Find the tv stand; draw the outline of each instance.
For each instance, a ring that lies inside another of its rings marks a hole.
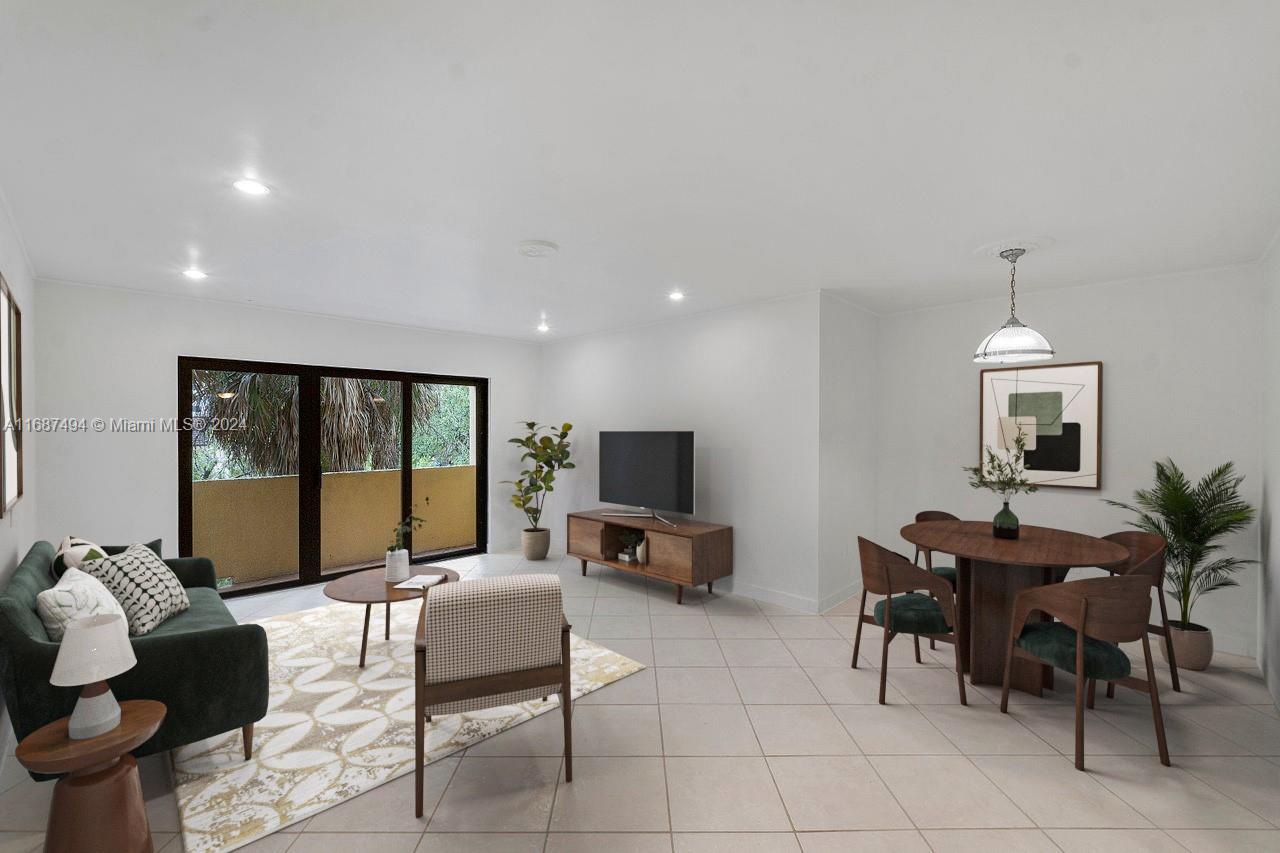
[[[629,513],[601,509],[568,514],[568,555],[579,558],[584,576],[589,562],[675,585],[676,603],[682,603],[684,587],[705,584],[710,593],[715,580],[732,574],[732,527],[696,521],[685,521],[676,525],[651,513]],[[646,543],[647,559],[646,563],[628,563],[617,559],[622,550],[621,533],[626,530],[642,532]]]
[[[610,517],[633,518],[649,518],[654,519],[672,528],[678,528],[677,524],[658,515],[656,511],[651,509],[647,511],[642,510],[638,511],[601,511],[602,516]]]

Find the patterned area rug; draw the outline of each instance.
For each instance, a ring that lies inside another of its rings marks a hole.
[[[190,853],[232,850],[413,771],[414,744],[413,641],[420,605],[413,601],[392,605],[391,641],[383,641],[382,606],[374,606],[366,669],[357,667],[364,607],[345,603],[261,620],[269,638],[271,695],[267,716],[255,726],[254,760],[244,762],[240,732],[228,733],[172,752],[184,847]],[[428,725],[426,751],[428,764],[560,706],[555,697],[485,711],[437,717]],[[576,698],[645,668],[638,663],[575,635],[572,639],[573,694]]]

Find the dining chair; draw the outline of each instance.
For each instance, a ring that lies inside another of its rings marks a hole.
[[[1144,575],[1123,575],[1071,581],[1024,589],[1015,596],[1004,675],[1000,711],[1007,714],[1012,667],[1015,657],[1045,663],[1075,674],[1075,767],[1084,771],[1084,708],[1093,708],[1096,683],[1100,679],[1149,694],[1161,763],[1170,766],[1161,709],[1148,638],[1148,621],[1150,610],[1150,580]],[[1118,644],[1141,639],[1147,679],[1133,678],[1131,660]],[[1036,611],[1059,621],[1028,621]]]
[[[564,730],[565,782],[572,782],[571,679],[570,626],[564,619],[559,577],[551,574],[533,574],[470,580],[427,588],[417,627],[415,645],[415,815],[423,816],[425,726],[433,717],[514,704],[559,694]]]
[[[858,541],[863,585],[851,667],[857,668],[863,624],[872,624],[882,628],[882,645],[878,704],[885,704],[888,649],[891,641],[899,634],[913,634],[916,663],[921,663],[919,636],[956,644],[957,612],[954,590],[944,579],[913,564],[902,556],[859,536]],[[956,674],[961,705],[968,705],[960,657],[956,654]],[[866,615],[867,592],[886,596],[875,604],[872,615]]]
[[[957,568],[948,566],[934,566],[932,562],[932,550],[916,545],[913,563],[918,565],[921,554],[924,554],[926,570],[945,578],[955,590],[957,586]],[[928,510],[916,513],[915,518],[916,523],[935,521],[959,521],[959,517],[944,511]],[[930,649],[936,649],[935,641],[931,637],[929,641]]]
[[[1164,637],[1165,649],[1169,664],[1173,691],[1181,692],[1177,663],[1168,620],[1164,588],[1165,553],[1166,542],[1156,534],[1140,531],[1124,531],[1101,537],[1128,549],[1129,558],[1125,565],[1109,569],[1110,573],[1131,576],[1148,576],[1155,591],[1160,610],[1160,625],[1148,624],[1148,632]],[[1107,697],[1114,697],[1114,685],[1108,682]]]

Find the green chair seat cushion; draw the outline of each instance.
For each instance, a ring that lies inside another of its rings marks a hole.
[[[1077,635],[1074,630],[1059,622],[1034,622],[1026,625],[1016,641],[1016,645],[1040,659],[1060,669],[1075,673]],[[1131,672],[1131,663],[1128,657],[1117,645],[1085,636],[1084,655],[1085,677],[1094,679],[1112,681],[1127,677]]]
[[[957,570],[953,567],[942,567],[933,567],[932,573],[947,580],[950,585],[954,588],[957,583]]]
[[[201,587],[186,589],[190,604],[189,608],[168,618],[148,634],[155,636],[164,636],[205,631],[210,629],[235,626],[237,622],[223,602],[217,590]]]
[[[890,630],[898,633],[921,634],[937,634],[950,633],[952,629],[946,623],[941,607],[937,601],[927,595],[919,593],[907,593],[892,597],[891,617],[893,623],[888,626]],[[886,599],[876,603],[874,610],[874,621],[881,626],[885,626]]]

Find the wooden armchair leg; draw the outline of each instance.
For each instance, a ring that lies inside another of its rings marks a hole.
[[[1013,663],[1015,645],[1011,641],[1007,649],[1006,660],[1002,683],[1002,691],[1000,707],[1000,713],[1008,713],[1008,702],[1011,683],[1011,670]]]
[[[562,713],[564,730],[565,782],[573,782],[572,755],[572,729],[571,718],[572,712],[571,707],[572,703],[568,692],[561,693]]]
[[[929,639],[929,646],[930,650],[936,650],[935,638],[931,637]]]
[[[913,635],[915,659],[915,662],[919,664],[922,662],[919,639],[919,635]]]
[[[1164,641],[1170,669],[1173,691],[1181,692],[1179,676],[1175,653],[1172,641],[1172,636],[1169,625],[1163,592],[1162,590],[1159,599]]]
[[[1108,699],[1113,699],[1115,696],[1115,682],[1107,682],[1106,695]]]
[[[960,660],[960,656],[957,648],[955,659],[955,665],[958,688],[961,705],[967,706],[967,698],[963,670]]]
[[[1143,645],[1149,694],[1161,763],[1165,766],[1170,766],[1170,761],[1166,739],[1162,712],[1158,695],[1158,686],[1155,676],[1148,639],[1144,634]]]
[[[879,691],[878,702],[882,705],[886,704],[887,657],[888,657],[889,644],[893,635],[886,626],[883,633],[883,638],[881,662],[879,685]]]
[[[427,719],[425,712],[425,653],[419,650],[415,655],[415,816],[419,818],[423,817],[424,757],[425,724]]]
[[[1077,770],[1084,771],[1084,704],[1087,680],[1083,675],[1078,673],[1075,679],[1075,766]]]
[[[1096,679],[1089,679],[1088,681],[1086,705],[1087,708],[1092,710],[1095,706]]]
[[[857,669],[861,635],[863,624],[863,618],[865,614],[866,592],[864,588],[861,597],[857,624],[855,631],[855,640],[851,668]]]
[[[244,759],[247,761],[252,759],[254,723],[250,723],[242,727],[242,734]]]

